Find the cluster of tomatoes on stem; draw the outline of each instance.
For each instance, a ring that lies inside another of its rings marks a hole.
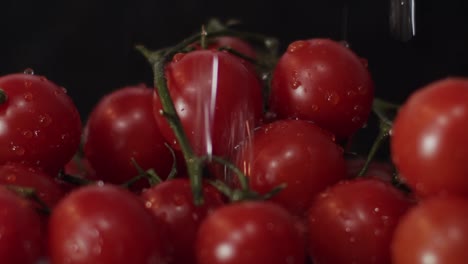
[[[142,46],[137,47],[153,67],[154,89],[142,84],[120,88],[108,94],[96,105],[83,126],[76,107],[63,88],[31,71],[0,76],[0,260],[6,263],[168,263],[229,264],[356,263],[462,263],[467,257],[468,225],[465,220],[468,215],[468,152],[465,147],[468,118],[468,78],[449,78],[433,82],[413,93],[401,107],[374,97],[374,84],[365,59],[358,57],[347,45],[328,39],[309,39],[292,42],[278,57],[277,41],[272,38],[214,24],[176,45],[153,52]],[[378,117],[380,132],[366,157],[353,153],[349,143],[372,116]],[[384,140],[390,140],[389,160],[374,161],[375,154]]]

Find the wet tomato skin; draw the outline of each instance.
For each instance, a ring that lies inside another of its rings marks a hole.
[[[36,264],[43,255],[43,234],[41,226],[41,220],[34,208],[27,200],[20,197],[2,186],[0,189],[0,206],[1,210],[0,217],[0,232],[1,236],[0,243],[0,258],[3,263],[13,263]]]
[[[100,263],[104,264],[133,263],[161,264],[166,263],[167,249],[164,243],[165,239],[164,226],[155,224],[155,218],[150,214],[136,195],[118,186],[105,184],[103,185],[91,185],[82,187],[73,191],[58,204],[50,217],[48,233],[49,237],[48,249],[51,263],[68,263],[72,264],[85,263]]]
[[[290,44],[286,52],[282,55],[273,71],[269,103],[271,111],[277,114],[279,118],[298,118],[312,121],[335,134],[338,139],[345,139],[352,135],[366,123],[370,112],[374,95],[374,85],[369,72],[358,56],[349,49],[338,42],[328,39],[310,39],[296,41]]]
[[[211,50],[198,50],[185,54],[177,54],[171,62],[166,66],[165,71],[169,92],[185,132],[194,150],[198,155],[211,154],[228,157],[232,154],[234,147],[240,143],[262,118],[263,108],[261,83],[252,68],[247,66],[238,58],[226,52]],[[154,115],[157,123],[167,141],[176,149],[180,149],[173,132],[162,114],[162,107],[158,93],[154,92]]]
[[[133,163],[132,158],[143,170],[154,169],[161,178],[166,178],[172,168],[173,158],[159,129],[154,120],[152,109],[152,89],[143,85],[136,85],[121,88],[109,93],[99,101],[92,111],[86,125],[84,137],[84,150],[85,156],[96,173],[96,177],[103,181],[118,184],[123,183],[138,175],[138,171]],[[149,185],[144,178],[133,187],[138,190]]]
[[[405,181],[415,192],[420,197],[427,197],[444,193],[468,196],[468,178],[466,174],[468,170],[468,148],[462,147],[468,145],[468,98],[468,78],[448,78],[433,82],[413,93],[401,107],[394,121],[391,139],[391,153],[392,159],[397,169]]]
[[[300,120],[279,120],[272,123],[266,124],[256,129],[251,141],[245,142],[240,152],[237,164],[248,177],[252,189],[262,194],[266,194],[274,188],[282,184],[286,184],[286,188],[272,198],[271,200],[285,207],[294,215],[303,216],[316,194],[346,177],[346,167],[342,148],[335,143],[331,134],[311,122]]]
[[[468,223],[466,220],[468,217],[468,202],[465,198],[455,197],[433,197],[423,201],[417,206],[412,209],[405,215],[396,229],[392,247],[393,264],[445,263],[450,264],[460,264],[465,263],[468,258],[467,243],[468,245]]]
[[[27,74],[11,74],[0,77],[0,87],[6,95],[6,101],[0,104],[0,163],[11,162],[18,162],[40,167],[51,174],[54,175],[70,160],[77,150],[80,142],[81,132],[81,122],[78,110],[64,89],[42,76]]]
[[[344,263],[383,263],[391,263],[390,246],[394,231],[400,219],[412,205],[412,201],[389,183],[376,179],[370,178],[344,181],[335,185],[318,195],[308,212],[308,240],[309,254],[315,263]]]
[[[218,209],[205,219],[201,224],[196,243],[196,250],[198,263],[209,264],[216,264],[220,263],[231,264],[277,264],[298,263],[303,264],[305,260],[304,240],[299,231],[295,225],[294,218],[284,209],[270,202],[259,202],[252,201],[232,204]]]
[[[210,214],[215,210],[224,204],[223,197],[215,188],[208,184],[203,184],[203,190],[204,204],[197,206],[193,203],[193,195],[188,178],[177,178],[179,179],[168,180],[164,182],[145,190],[141,195],[146,206],[160,222],[164,223],[168,230],[168,235],[171,240],[166,243],[171,243],[172,250],[171,253],[171,263],[178,264],[195,263],[195,251],[194,244],[200,223]]]

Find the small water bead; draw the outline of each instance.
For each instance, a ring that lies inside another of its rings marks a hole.
[[[339,95],[337,93],[333,92],[327,95],[327,101],[331,103],[333,105],[337,105],[339,103],[340,99]]]
[[[350,48],[350,43],[348,41],[344,40],[338,42],[343,46],[347,48]]]
[[[178,53],[174,55],[172,61],[173,62],[175,63],[180,61],[183,57],[185,57],[186,54],[184,53]]]
[[[24,84],[26,88],[30,88],[32,86],[32,82],[30,81],[25,81]]]
[[[11,174],[7,176],[6,179],[8,182],[12,183],[16,181],[16,176],[15,174]]]
[[[31,68],[26,68],[23,72],[24,74],[33,75],[34,75],[34,70]]]
[[[293,53],[298,51],[299,50],[303,48],[307,45],[307,42],[302,40],[301,40],[293,42],[289,45],[287,50],[289,53]]]
[[[43,114],[45,115],[39,115],[39,123],[43,125],[45,127],[49,126],[51,124],[52,120],[52,118],[47,114]]]
[[[31,102],[33,100],[33,96],[32,93],[25,93],[23,96],[24,100],[28,102]]]
[[[22,147],[18,146],[12,146],[11,150],[17,155],[20,156],[24,155],[25,151],[26,150]]]
[[[368,93],[368,89],[364,86],[360,85],[362,86],[360,86],[357,88],[358,92],[362,95],[364,95]]]
[[[29,130],[26,130],[22,132],[23,136],[27,138],[28,138],[28,139],[33,137],[33,132]]]

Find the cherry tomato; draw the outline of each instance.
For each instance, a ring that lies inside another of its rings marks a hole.
[[[28,74],[10,74],[0,78],[0,88],[6,96],[6,100],[0,104],[0,163],[11,162],[19,162],[40,167],[52,174],[57,173],[72,157],[77,150],[80,142],[81,132],[81,123],[79,114],[74,104],[64,90],[44,77]]]
[[[52,177],[38,168],[18,163],[8,163],[0,166],[0,185],[10,185],[31,188],[35,190],[39,198],[47,204],[51,208],[53,208],[65,194],[59,183],[55,181]]]
[[[241,54],[253,59],[257,58],[256,57],[256,52],[254,48],[247,42],[239,38],[230,36],[222,36],[215,38],[210,44],[209,42],[208,48],[230,48],[240,53]]]
[[[182,123],[183,128],[195,152],[200,155],[211,154],[227,157],[232,154],[234,147],[247,137],[248,133],[253,129],[262,116],[262,88],[259,80],[251,69],[243,64],[237,57],[226,52],[211,50],[199,50],[184,54],[179,54],[167,65],[165,70],[170,94]],[[162,108],[158,92],[154,92],[154,115],[163,135],[176,149],[180,148],[176,142],[174,134],[163,115],[161,115]]]
[[[424,197],[444,193],[468,195],[468,148],[463,147],[468,144],[468,85],[468,78],[449,78],[434,82],[413,93],[403,105],[395,118],[392,131],[391,144],[392,159],[405,181],[419,196]]]
[[[349,49],[337,42],[327,39],[311,39],[297,41],[290,44],[287,50],[278,61],[273,73],[271,85],[270,104],[271,110],[281,118],[293,117],[312,121],[335,134],[340,139],[345,139],[352,135],[366,123],[371,109],[374,92],[374,85],[367,68],[361,63],[360,58]]]
[[[49,227],[49,252],[51,263],[67,263],[71,264],[82,263],[111,263],[115,264],[122,263],[167,263],[165,259],[166,250],[164,244],[164,228],[163,224],[155,225],[155,219],[146,209],[137,196],[119,187],[110,185],[89,185],[75,190],[66,197],[57,205],[50,218]]]
[[[332,139],[330,134],[312,123],[300,120],[280,120],[263,126],[256,130],[252,140],[243,144],[237,164],[249,178],[251,188],[259,193],[264,194],[283,183],[288,186],[275,196],[271,200],[282,205],[295,215],[301,215],[306,211],[316,194],[331,185],[346,177],[345,162],[342,149]]]
[[[40,259],[42,255],[42,236],[41,221],[37,213],[28,201],[20,197],[3,187],[0,187],[0,206],[1,210],[0,217],[0,258],[2,263],[13,263],[36,264]]]
[[[439,197],[424,201],[410,211],[402,219],[396,230],[392,244],[393,264],[443,263],[452,264],[465,263],[468,258],[468,253],[467,249],[468,241],[468,223],[466,220],[468,217],[468,200],[454,197]]]
[[[138,165],[145,170],[153,168],[161,178],[166,178],[172,166],[173,158],[154,120],[152,109],[152,90],[143,85],[121,88],[105,96],[95,107],[89,117],[84,138],[84,153],[99,178],[107,182],[119,184],[127,181],[138,175],[138,171],[132,161],[132,157]],[[141,179],[137,186],[137,190],[148,185],[147,179]]]
[[[194,243],[200,223],[214,210],[224,204],[224,202],[219,192],[210,185],[204,185],[203,190],[204,201],[203,205],[199,206],[194,205],[192,192],[188,178],[180,178],[166,181],[146,190],[141,194],[147,208],[160,220],[167,226],[171,244],[173,249],[171,253],[171,259],[170,263],[179,264],[196,263]]]
[[[305,261],[305,248],[303,239],[295,225],[293,217],[287,213],[284,209],[270,202],[252,202],[254,201],[231,204],[220,208],[207,217],[201,224],[197,238],[196,245],[196,250],[198,263],[209,264],[216,264],[220,263],[227,264],[291,264],[298,263],[303,264]]]
[[[336,264],[345,263],[376,263],[380,264],[391,263],[390,250],[390,245],[394,231],[401,217],[412,204],[401,192],[388,183],[375,179],[359,179],[357,180],[341,182],[320,194],[311,207],[308,216],[308,239],[310,255],[314,263],[332,263]]]

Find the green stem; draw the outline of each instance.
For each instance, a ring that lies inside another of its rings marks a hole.
[[[225,166],[230,170],[235,173],[238,178],[241,189],[243,192],[247,192],[250,190],[249,186],[248,177],[235,165],[231,162],[221,157],[217,156],[210,156],[209,158],[218,163]],[[208,160],[208,157],[203,158]]]
[[[367,156],[367,158],[362,168],[358,174],[357,177],[363,177],[367,171],[369,167],[369,166],[378,150],[386,138],[390,135],[391,125],[388,125],[385,121],[381,120],[380,119],[379,126],[379,133],[370,150]]]
[[[205,27],[203,24],[201,30],[200,45],[202,49],[207,49],[207,36],[208,34],[206,30],[205,31]]]
[[[48,215],[52,212],[51,211],[49,207],[37,194],[36,190],[32,188],[25,187],[13,185],[6,185],[6,188],[14,192],[20,196],[33,201],[37,203],[40,207],[39,209],[41,213],[46,213],[44,214]]]
[[[4,90],[0,88],[0,104],[2,104],[6,102],[8,98],[8,97]]]
[[[82,186],[92,184],[95,182],[93,181],[79,177],[68,174],[63,171],[60,171],[57,177],[58,180],[71,184],[77,186]]]

